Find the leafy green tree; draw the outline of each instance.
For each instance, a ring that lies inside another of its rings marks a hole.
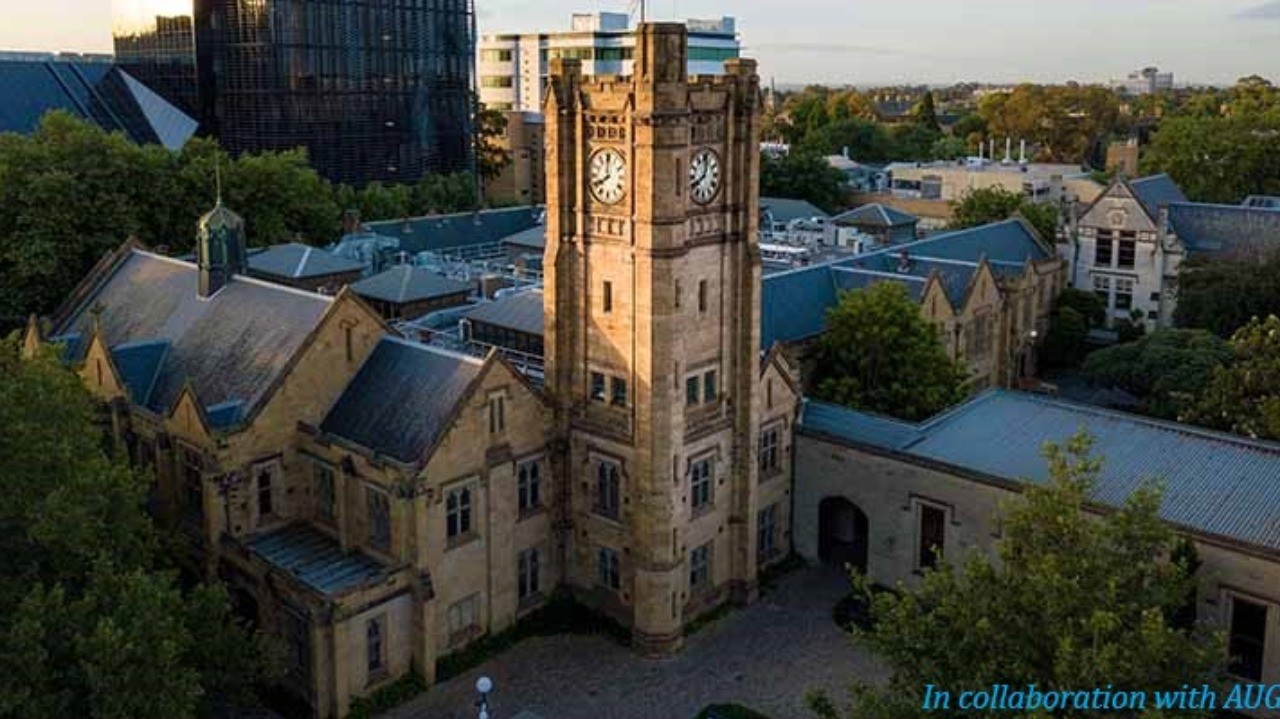
[[[1273,315],[1264,320],[1255,319],[1235,333],[1229,342],[1234,356],[1233,361],[1215,369],[1199,400],[1183,420],[1255,438],[1280,440],[1280,319]]]
[[[1235,356],[1228,343],[1211,333],[1201,330],[1166,329],[1157,331],[1132,342],[1097,351],[1088,356],[1083,366],[1083,372],[1095,385],[1122,389],[1140,399],[1144,413],[1168,419],[1176,419],[1187,411],[1207,385],[1215,370],[1227,366]]]
[[[1169,174],[1192,200],[1236,204],[1251,194],[1280,194],[1280,144],[1275,139],[1280,130],[1280,113],[1275,117],[1240,116],[1218,117],[1179,116],[1166,119],[1160,124],[1142,158],[1143,172]]]
[[[895,416],[907,420],[923,420],[964,399],[967,369],[947,354],[935,325],[924,318],[917,303],[912,300],[903,285],[893,282],[881,282],[862,290],[843,293],[838,305],[828,311],[828,330],[820,339],[816,397],[824,400],[871,412]]]
[[[415,215],[456,213],[479,209],[474,178],[470,173],[462,172],[450,174],[426,174],[413,189],[413,206]]]
[[[936,111],[934,95],[932,91],[927,91],[920,102],[913,108],[912,113],[915,123],[931,131],[941,133],[941,128]]]
[[[952,228],[959,229],[974,227],[1005,220],[1019,214],[1029,222],[1046,242],[1053,243],[1057,237],[1058,211],[1052,203],[1036,203],[1019,193],[998,187],[972,189],[958,202],[952,202]]]
[[[483,181],[490,181],[498,177],[512,161],[511,151],[504,140],[507,127],[507,118],[501,111],[481,105],[477,116],[477,171]]]
[[[910,161],[929,161],[937,159],[934,153],[934,148],[943,137],[941,132],[922,123],[913,122],[894,125],[889,131],[895,158]]]
[[[850,157],[861,162],[884,162],[894,159],[896,148],[893,140],[883,126],[873,121],[852,117],[831,122],[806,135],[797,148],[798,152],[819,155],[831,155],[842,154],[847,150]]]
[[[371,182],[356,194],[357,205],[362,220],[369,221],[400,219],[414,214],[412,189],[404,185],[385,186],[377,182]]]
[[[1033,683],[1040,691],[1112,687],[1141,691],[1216,684],[1224,673],[1225,649],[1219,637],[1177,626],[1186,599],[1198,584],[1171,528],[1158,517],[1162,494],[1149,483],[1139,489],[1118,510],[1093,517],[1090,497],[1102,464],[1090,455],[1091,438],[1081,433],[1062,445],[1048,444],[1044,451],[1050,472],[1046,486],[1029,485],[1023,496],[1003,506],[1003,537],[996,543],[995,558],[979,553],[942,562],[936,570],[927,570],[918,589],[873,593],[863,577],[855,577],[855,586],[872,606],[872,628],[855,632],[855,639],[874,651],[892,672],[887,686],[856,684],[853,705],[842,710],[821,694],[811,698],[810,705],[823,719],[895,719],[919,716],[927,684],[952,693],[1006,684],[1017,690]],[[959,709],[953,697],[951,708],[928,712],[944,718],[974,715]],[[1072,711],[1072,717],[1112,717],[1114,712]],[[1010,716],[1045,717],[1047,712],[1025,711]],[[1177,716],[1211,716],[1207,712],[1179,712]]]
[[[1247,261],[1190,259],[1180,265],[1178,281],[1178,303],[1175,309],[1174,320],[1179,327],[1204,329],[1223,337],[1229,337],[1255,317],[1265,317],[1271,314],[1280,314],[1280,254],[1273,254],[1258,260]]]
[[[1040,148],[1040,159],[1078,164],[1089,161],[1100,141],[1115,134],[1120,120],[1118,96],[1106,88],[1074,85],[1060,86],[1043,86],[1026,84],[1015,88],[1013,92],[987,95],[980,103],[979,112],[986,123],[988,137],[1023,139]]]
[[[781,157],[761,156],[761,195],[806,200],[826,211],[833,212],[843,207],[845,202],[844,175],[828,164],[824,158],[814,154],[794,153]]]
[[[226,594],[218,587],[197,587],[187,594],[180,590],[161,553],[162,540],[143,510],[148,481],[105,450],[98,409],[78,378],[49,352],[30,361],[19,360],[15,339],[0,342],[0,462],[6,490],[0,497],[0,549],[7,559],[0,567],[0,718],[55,719],[72,716],[96,719],[134,719],[209,716],[217,703],[248,705],[259,681],[273,676],[278,654],[271,644],[253,635],[231,617]]]
[[[1102,326],[1105,321],[1105,306],[1100,298],[1092,293],[1069,288],[1062,291],[1056,299],[1050,314],[1050,324],[1040,356],[1047,366],[1062,368],[1078,366],[1087,353],[1088,337],[1091,330]]]

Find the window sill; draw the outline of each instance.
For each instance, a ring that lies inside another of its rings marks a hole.
[[[759,482],[767,482],[784,476],[785,472],[779,467],[761,471],[759,477]]]
[[[710,502],[691,509],[691,519],[698,519],[715,511],[715,506],[714,502]]]
[[[467,533],[447,538],[446,551],[450,551],[461,548],[479,540],[479,534],[473,531]]]
[[[603,513],[596,509],[592,509],[592,516],[618,526],[624,526],[620,515],[612,515]]]
[[[546,597],[539,591],[518,600],[517,609],[518,612],[526,612],[544,603]]]
[[[541,516],[547,513],[546,507],[542,505],[538,505],[533,507],[519,509],[518,511],[517,522],[522,522],[537,517]]]
[[[450,634],[449,641],[450,648],[457,648],[469,643],[482,635],[483,631],[480,625],[476,624]]]

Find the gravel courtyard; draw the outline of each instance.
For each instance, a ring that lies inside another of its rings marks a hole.
[[[643,660],[605,637],[563,636],[529,639],[478,668],[436,686],[402,707],[384,715],[384,719],[475,719],[474,683],[481,674],[491,677],[496,685],[489,704],[492,719],[690,719],[707,703],[739,702],[777,719],[807,719],[812,716],[803,705],[804,692],[819,686],[841,700],[852,678],[874,679],[886,676],[881,666],[863,651],[854,647],[831,619],[831,608],[847,590],[847,579],[829,568],[806,568],[784,578],[754,606],[733,613],[696,633],[678,656],[661,660]]]

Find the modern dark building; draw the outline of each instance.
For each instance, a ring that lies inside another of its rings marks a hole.
[[[192,0],[188,9],[180,0],[117,0],[114,34],[118,63],[180,107],[189,107],[200,122],[202,133],[214,136],[232,153],[305,148],[318,171],[332,181],[361,185],[371,181],[414,182],[427,173],[465,170],[471,166],[471,115],[474,9],[472,0]]]

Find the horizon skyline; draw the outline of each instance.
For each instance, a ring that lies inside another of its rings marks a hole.
[[[1280,30],[1280,0],[1185,0],[1173,9],[1157,0],[1134,0],[1117,8],[1111,0],[1082,0],[1069,7],[1005,7],[1005,0],[969,0],[963,3],[922,0],[910,6],[849,8],[830,0],[793,0],[781,11],[771,0],[743,0],[728,4],[699,0],[659,0],[649,3],[649,18],[657,20],[734,16],[745,57],[758,59],[762,78],[783,85],[825,84],[858,86],[949,85],[961,82],[1059,84],[1072,81],[1101,85],[1149,65],[1174,74],[1177,85],[1227,85],[1253,73],[1280,83]],[[0,51],[111,53],[111,0],[60,0],[50,4],[22,4],[6,13],[13,21],[0,26]],[[479,34],[566,30],[574,12],[626,12],[632,3],[624,0],[563,5],[545,0],[483,0],[476,9]],[[825,12],[863,13],[853,31],[816,22]],[[1088,42],[1062,43],[1065,25]],[[1043,48],[1056,41],[1059,52],[1045,53]],[[67,23],[67,17],[79,17],[83,22]],[[998,48],[989,40],[1001,38]]]

